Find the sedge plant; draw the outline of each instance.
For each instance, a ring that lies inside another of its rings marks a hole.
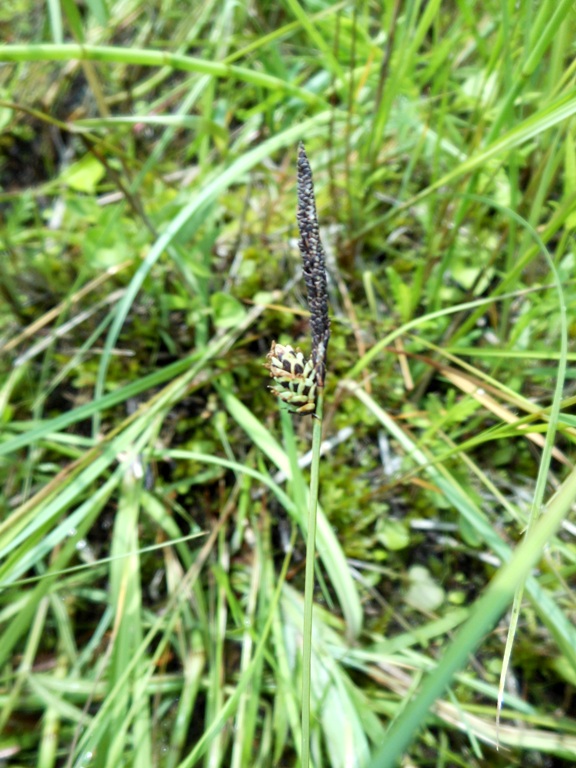
[[[306,553],[303,640],[301,716],[302,720],[302,742],[301,763],[304,768],[308,768],[310,760],[310,719],[312,636],[315,550],[323,408],[323,394],[325,382],[327,348],[330,335],[326,270],[324,253],[320,238],[311,168],[302,142],[298,150],[297,184],[298,199],[297,218],[300,237],[299,246],[303,262],[303,272],[310,312],[310,325],[312,340],[311,357],[307,360],[299,349],[273,342],[266,365],[275,383],[270,389],[295,413],[308,414],[314,416]]]

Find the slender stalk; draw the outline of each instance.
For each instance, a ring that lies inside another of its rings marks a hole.
[[[302,768],[308,768],[310,761],[310,725],[311,703],[311,669],[314,585],[317,510],[319,479],[320,450],[322,435],[323,399],[323,390],[320,389],[317,399],[312,442],[312,454],[307,535],[305,583],[303,637],[302,698],[301,706],[302,714],[302,751],[301,760]]]
[[[273,342],[265,364],[275,382],[271,389],[294,412],[314,415],[311,473],[307,530],[302,669],[302,702],[301,706],[302,732],[301,766],[309,768],[310,758],[311,676],[314,576],[320,453],[322,432],[323,390],[325,384],[327,349],[330,337],[330,322],[328,314],[328,297],[325,258],[320,236],[312,172],[303,143],[298,147],[297,180],[298,201],[297,220],[300,238],[298,243],[302,258],[303,274],[310,311],[310,326],[312,339],[311,356],[308,361],[299,349]]]

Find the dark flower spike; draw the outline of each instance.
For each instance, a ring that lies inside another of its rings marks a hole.
[[[307,360],[299,349],[273,342],[265,364],[274,380],[274,386],[269,388],[295,413],[315,415],[318,388],[324,387],[327,347],[330,335],[330,324],[328,316],[328,306],[327,283],[324,254],[320,240],[311,169],[303,145],[299,144],[297,175],[297,190],[298,196],[297,219],[300,234],[299,247],[303,260],[303,274],[307,289],[308,300],[311,316],[310,323],[312,334],[312,357]]]
[[[298,197],[297,220],[300,235],[299,246],[303,261],[303,274],[307,289],[309,307],[311,315],[310,323],[312,334],[312,359],[316,375],[316,385],[323,388],[325,379],[327,348],[330,335],[330,323],[328,315],[328,305],[327,282],[324,252],[320,238],[311,167],[308,160],[303,143],[299,144],[297,174],[297,191]]]

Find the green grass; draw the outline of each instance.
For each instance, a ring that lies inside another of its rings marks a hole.
[[[572,3],[303,4],[290,0],[281,4],[57,4],[11,7],[0,55],[0,185],[2,256],[0,275],[0,488],[0,754],[18,766],[297,766],[301,765],[304,601],[309,488],[312,419],[279,413],[263,364],[272,339],[308,348],[306,303],[296,243],[296,152],[303,139],[311,162],[329,271],[332,326],[322,427],[327,444],[320,463],[310,687],[310,764],[331,767],[572,765],[576,756],[576,724],[570,703],[576,678],[574,607],[574,349],[576,195],[574,21]]]

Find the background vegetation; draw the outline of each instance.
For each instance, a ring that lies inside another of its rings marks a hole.
[[[304,139],[314,172],[330,278],[332,328],[325,408],[313,655],[312,750],[315,766],[532,766],[574,765],[576,746],[573,694],[576,677],[574,499],[574,382],[566,363],[573,361],[576,197],[574,11],[570,2],[254,2],[150,3],[95,0],[31,5],[13,0],[1,8],[0,126],[2,268],[0,272],[2,518],[0,522],[0,753],[3,764],[26,766],[298,766],[300,746],[300,674],[307,468],[311,419],[283,414],[268,391],[263,361],[272,340],[306,346],[307,314],[295,237],[296,143]],[[496,706],[501,675],[505,692],[499,723]]]

